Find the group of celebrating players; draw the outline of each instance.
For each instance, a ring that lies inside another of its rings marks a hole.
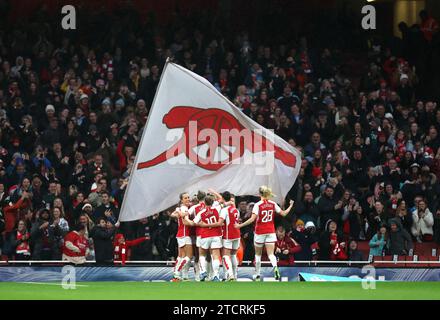
[[[269,187],[262,185],[259,189],[260,201],[255,204],[252,211],[252,216],[244,222],[240,223],[240,216],[235,204],[235,196],[227,191],[221,194],[209,189],[207,194],[200,190],[192,200],[187,192],[181,193],[178,207],[170,215],[178,221],[177,241],[178,245],[178,256],[174,267],[173,282],[188,281],[188,274],[192,259],[194,258],[195,281],[206,281],[210,275],[210,281],[220,281],[219,271],[221,263],[225,271],[225,281],[233,281],[237,279],[238,269],[237,252],[240,246],[240,229],[255,222],[255,234],[254,238],[255,254],[255,274],[253,279],[260,282],[261,260],[264,246],[273,270],[275,279],[280,281],[281,277],[277,264],[277,259],[274,254],[276,239],[274,220],[274,214],[287,215],[293,207],[293,200],[289,202],[289,207],[283,210],[271,199],[274,195]]]

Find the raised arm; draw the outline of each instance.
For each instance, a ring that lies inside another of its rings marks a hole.
[[[292,200],[290,200],[289,205],[289,207],[284,210],[281,210],[279,213],[280,215],[284,217],[285,216],[290,212],[294,204],[294,201]]]
[[[209,187],[208,192],[213,194],[218,202],[223,202],[223,198],[222,195],[213,189],[210,188]]]

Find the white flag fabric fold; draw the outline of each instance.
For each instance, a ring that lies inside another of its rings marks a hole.
[[[222,95],[204,78],[174,63],[167,62],[163,71],[138,150],[122,205],[119,221],[132,221],[147,217],[171,207],[178,202],[180,193],[185,192],[193,194],[200,190],[214,189],[220,192],[229,191],[236,195],[256,195],[259,187],[265,185],[271,187],[276,196],[275,201],[281,202],[294,184],[301,166],[301,154],[284,140],[251,119]]]

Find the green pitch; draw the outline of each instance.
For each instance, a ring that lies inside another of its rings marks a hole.
[[[49,299],[85,300],[102,299],[151,299],[156,300],[165,299],[169,300],[202,299],[248,300],[293,299],[339,299],[344,300],[357,299],[440,299],[440,282],[400,282],[376,283],[376,289],[363,290],[360,283],[284,282],[286,283],[266,282],[255,283],[251,282],[239,282],[217,283],[208,282],[202,283],[189,282],[183,283],[111,282],[78,282],[75,290],[64,290],[59,283],[23,283],[1,282],[0,287],[0,299]]]

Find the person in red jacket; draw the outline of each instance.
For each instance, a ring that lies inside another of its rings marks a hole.
[[[281,225],[277,227],[276,232],[277,240],[275,244],[275,254],[278,259],[278,266],[292,266],[294,263],[294,254],[301,251],[301,246],[293,240],[293,239],[286,235],[286,229]]]
[[[86,226],[83,224],[79,224],[75,226],[75,230],[70,232],[66,235],[64,239],[62,261],[68,261],[75,264],[80,264],[85,263],[86,259],[87,252],[88,246],[88,241],[85,235],[86,231]]]
[[[135,246],[145,241],[151,239],[148,236],[139,238],[132,240],[125,240],[123,234],[118,233],[120,234],[116,234],[114,242],[114,262],[116,263],[120,263],[124,266],[127,259],[128,254],[128,250],[133,246]]]
[[[31,207],[31,193],[25,192],[25,190],[19,200],[15,204],[11,204],[3,208],[4,215],[5,219],[5,228],[4,232],[7,233],[12,232],[16,225],[18,220],[24,219],[25,212],[27,208]]]

